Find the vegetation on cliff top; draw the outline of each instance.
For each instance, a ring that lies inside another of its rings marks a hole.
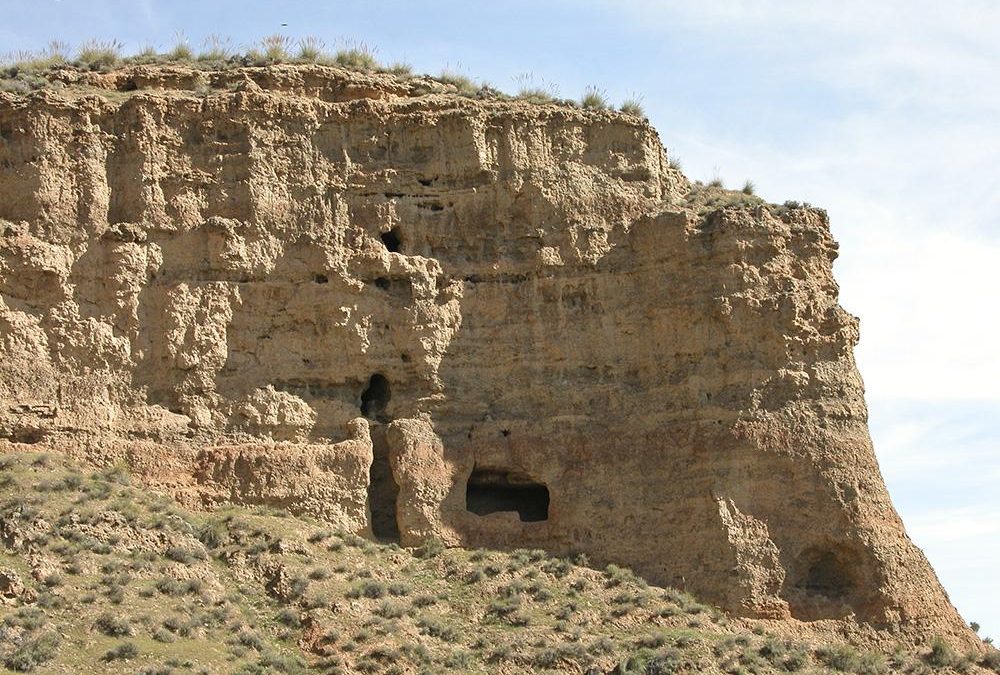
[[[697,673],[846,672],[870,675],[892,672],[922,673],[973,668],[974,658],[960,656],[941,641],[925,653],[885,656],[849,646],[813,643],[770,633],[751,623],[733,621],[681,591],[651,586],[624,568],[591,569],[583,559],[553,558],[540,551],[446,550],[433,542],[413,551],[380,544],[352,534],[330,532],[320,524],[268,510],[231,509],[210,514],[188,511],[133,484],[122,470],[87,472],[56,454],[10,454],[0,456],[0,662],[9,671],[178,673],[189,672],[295,673],[313,669],[329,673],[554,672],[599,673]],[[1000,659],[992,652],[980,664],[998,669]]]
[[[208,39],[200,50],[195,50],[182,35],[173,47],[163,53],[151,46],[134,55],[123,56],[124,45],[116,41],[88,41],[75,50],[63,43],[53,42],[43,51],[13,53],[0,60],[0,90],[23,94],[52,85],[46,74],[62,68],[101,72],[128,65],[179,64],[207,71],[218,71],[241,67],[256,67],[288,63],[328,65],[364,72],[378,72],[406,79],[417,77],[407,63],[380,64],[375,49],[363,42],[346,44],[340,49],[329,51],[324,41],[313,36],[298,40],[276,33],[242,50],[236,49],[228,39],[215,36]],[[532,74],[523,74],[514,78],[519,90],[514,94],[507,94],[486,83],[478,83],[468,76],[453,70],[446,70],[435,76],[424,76],[454,86],[458,95],[488,99],[516,99],[538,104],[556,104],[604,111],[612,107],[603,92],[595,87],[588,88],[580,101],[559,97],[558,87],[551,83],[537,82]],[[618,108],[624,114],[645,118],[640,98],[631,97]]]

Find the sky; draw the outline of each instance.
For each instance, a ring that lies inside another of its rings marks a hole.
[[[0,53],[36,49],[54,39],[77,45],[88,38],[119,39],[131,53],[148,44],[168,50],[182,34],[195,48],[213,33],[244,47],[271,33],[321,36],[330,46],[365,41],[383,62],[407,61],[419,72],[459,71],[512,92],[523,74],[556,85],[563,97],[578,97],[589,85],[604,89],[615,103],[636,94],[669,151],[693,179],[721,178],[732,188],[752,179],[759,194],[770,201],[803,200],[827,209],[842,252],[835,266],[843,307],[861,318],[861,343],[855,351],[864,380],[876,453],[891,494],[913,540],[925,551],[961,614],[1000,641],[1000,354],[1000,4],[992,0],[813,0],[793,4],[784,0],[496,0],[492,2],[343,0],[262,2],[253,0],[0,0]]]

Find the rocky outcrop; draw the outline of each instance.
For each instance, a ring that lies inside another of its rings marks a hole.
[[[741,615],[810,621],[851,618],[918,639],[934,633],[969,636],[922,554],[908,539],[883,486],[867,430],[863,388],[852,355],[859,325],[838,304],[831,266],[837,252],[824,211],[775,207],[753,199],[726,208],[698,209],[688,181],[668,164],[658,136],[644,120],[619,114],[491,99],[473,100],[392,78],[317,67],[275,67],[228,72],[224,90],[196,93],[198,73],[144,68],[63,81],[64,88],[23,97],[0,94],[0,434],[12,444],[40,444],[101,463],[122,460],[189,503],[269,503],[320,516],[343,528],[416,544],[433,535],[452,545],[543,548],[631,566],[650,579],[691,590]]]

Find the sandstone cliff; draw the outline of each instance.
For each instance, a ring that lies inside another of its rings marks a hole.
[[[759,201],[707,209],[682,174],[669,166],[657,134],[644,120],[615,113],[456,96],[447,87],[316,66],[245,68],[209,75],[178,68],[136,68],[64,80],[62,88],[21,96],[0,94],[0,437],[0,448],[34,443],[99,464],[122,462],[190,505],[269,504],[320,517],[344,529],[414,545],[432,536],[455,546],[534,547],[628,565],[651,580],[691,590],[736,614],[779,619],[844,620],[918,640],[937,632],[971,640],[921,552],[910,542],[884,488],[867,431],[863,387],[852,356],[858,321],[839,307],[831,266],[837,252],[824,211],[775,207]]]

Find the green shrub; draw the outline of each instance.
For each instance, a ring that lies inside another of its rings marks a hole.
[[[617,587],[629,583],[642,585],[646,585],[636,574],[629,569],[613,564],[608,564],[604,571],[604,575],[606,580],[606,586],[609,588]]]
[[[265,646],[261,637],[252,631],[243,630],[227,641],[231,644],[239,645],[259,652],[263,650]]]
[[[955,650],[941,637],[935,637],[931,640],[930,647],[930,651],[926,657],[927,663],[936,668],[943,668],[952,667],[958,664],[961,659]]]
[[[326,579],[330,577],[330,572],[325,568],[321,567],[317,567],[309,572],[309,579],[316,581],[321,581]]]
[[[301,626],[301,618],[299,612],[296,611],[290,608],[284,608],[278,612],[276,619],[278,622],[288,627],[297,628]]]
[[[989,648],[985,654],[981,657],[980,664],[985,668],[991,669],[1000,674],[1000,650]]]
[[[4,660],[4,664],[8,669],[19,672],[31,672],[40,665],[52,659],[55,655],[61,643],[61,637],[55,633],[45,633],[39,636],[26,640],[15,648]]]
[[[398,581],[390,584],[388,588],[390,595],[398,597],[406,597],[411,591],[410,585],[404,582],[398,582]]]
[[[21,607],[14,614],[4,617],[3,623],[8,626],[16,626],[28,631],[35,631],[45,626],[47,619],[44,612],[36,607]]]
[[[163,643],[173,643],[176,639],[175,634],[163,627],[158,627],[152,632],[152,637],[155,641]]]
[[[440,639],[447,642],[457,642],[461,637],[459,632],[439,619],[434,617],[423,617],[416,623],[421,633],[427,635]]]
[[[399,602],[389,601],[383,601],[375,611],[375,614],[384,618],[391,619],[400,618],[406,614],[406,607]]]
[[[444,661],[444,665],[449,668],[460,669],[467,672],[475,662],[475,656],[471,651],[465,650],[455,650],[448,655]]]
[[[188,548],[180,546],[172,546],[165,551],[165,556],[172,561],[189,564],[205,559],[204,553],[198,549]]]
[[[817,650],[816,654],[820,661],[831,668],[843,672],[855,672],[859,666],[860,662],[860,656],[855,648],[847,645],[842,645],[838,646],[833,646],[823,647]]]
[[[105,653],[102,658],[105,661],[128,660],[136,657],[139,653],[139,649],[133,642],[124,642],[113,648]]]
[[[743,189],[742,187],[742,192],[747,195],[754,195],[756,190],[755,185],[751,180],[747,180],[744,184]]]
[[[865,652],[860,655],[858,664],[854,672],[858,675],[882,675],[888,672],[888,665],[885,657],[881,654],[870,652]]]
[[[444,544],[437,538],[431,537],[426,540],[418,547],[414,551],[415,556],[422,559],[428,559],[436,557],[442,553],[445,549]]]
[[[112,637],[126,637],[134,635],[135,632],[127,618],[115,616],[110,614],[103,614],[95,621],[95,626],[102,634]]]
[[[368,580],[356,583],[348,590],[346,595],[350,598],[359,598],[363,597],[373,599],[380,599],[386,596],[388,592],[388,587],[384,582],[372,580]]]

